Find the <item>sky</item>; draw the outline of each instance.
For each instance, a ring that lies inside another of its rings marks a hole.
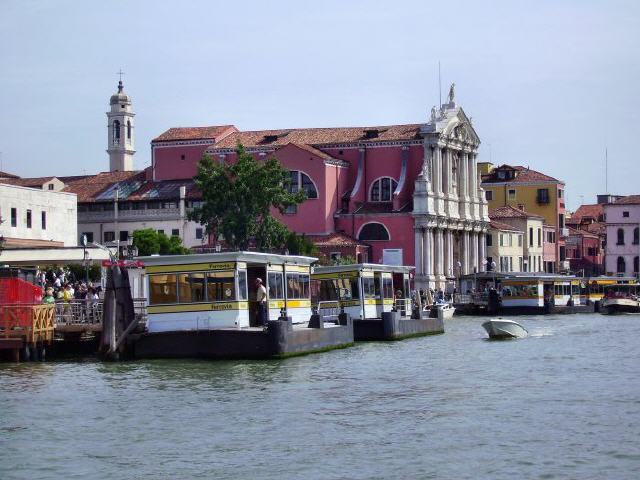
[[[605,192],[605,148],[608,153],[608,191],[615,194],[640,194],[640,112],[640,2],[610,0],[464,1],[241,1],[57,1],[0,0],[0,107],[0,170],[23,176],[74,175],[108,170],[106,114],[110,96],[116,91],[119,68],[136,114],[136,170],[150,165],[150,141],[170,127],[232,124],[243,130],[302,127],[359,126],[426,122],[439,97],[438,65],[440,61],[443,99],[451,82],[456,82],[456,101],[472,119],[482,142],[478,160],[528,166],[566,182],[568,208],[595,201],[596,194]]]

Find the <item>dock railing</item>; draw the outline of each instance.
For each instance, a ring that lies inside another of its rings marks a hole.
[[[453,304],[467,304],[484,305],[488,304],[488,293],[473,293],[471,294],[457,294],[453,295]]]
[[[37,304],[4,304],[0,306],[0,338],[19,338],[28,344],[34,344],[40,342],[48,342],[52,341],[54,332],[54,307],[51,305]]]
[[[412,310],[412,299],[399,298],[395,300],[395,310],[401,313],[399,314],[403,317],[411,316]]]
[[[104,307],[102,299],[95,302],[88,302],[85,300],[72,300],[68,302],[60,301],[56,301],[55,306],[55,325],[89,325],[102,324]],[[133,299],[135,316],[139,318],[139,324],[146,324],[147,314],[147,310],[146,299],[141,298]]]

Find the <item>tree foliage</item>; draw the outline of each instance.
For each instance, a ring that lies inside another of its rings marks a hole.
[[[133,244],[138,250],[139,256],[146,256],[158,254],[163,255],[179,255],[189,253],[189,249],[183,246],[180,237],[175,236],[169,237],[163,233],[158,233],[155,229],[149,228],[133,231]]]
[[[298,235],[294,232],[290,232],[287,238],[286,242],[286,246],[289,253],[293,255],[314,256],[318,256],[318,249],[314,243],[308,239],[307,239],[305,235]]]
[[[251,239],[255,240],[256,247],[260,250],[283,248],[286,244],[289,234],[288,228],[271,215],[271,209],[275,208],[283,214],[288,207],[300,204],[306,198],[304,192],[292,192],[289,172],[281,166],[274,156],[259,162],[246,152],[242,144],[236,148],[237,160],[234,164],[215,163],[205,154],[199,163],[197,175],[193,178],[202,195],[202,206],[194,208],[189,215],[190,220],[196,221],[205,226],[207,233],[217,238],[221,235],[232,249],[247,250]]]

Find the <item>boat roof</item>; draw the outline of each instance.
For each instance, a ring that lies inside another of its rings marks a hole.
[[[626,284],[618,284],[604,285],[604,289],[617,289],[634,288],[634,289],[640,286],[640,284],[638,283],[630,283]]]
[[[389,272],[394,273],[409,273],[416,268],[415,267],[409,266],[387,265],[382,264],[361,263],[357,264],[349,264],[329,266],[319,266],[314,268],[314,273],[319,274],[359,271]]]
[[[206,263],[231,262],[244,262],[248,264],[283,264],[308,266],[317,261],[318,259],[314,257],[290,255],[285,255],[257,252],[237,251],[239,252],[229,252],[209,253],[181,255],[147,256],[137,258],[147,266],[184,265]]]

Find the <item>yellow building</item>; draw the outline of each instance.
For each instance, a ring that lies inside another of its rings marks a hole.
[[[544,223],[555,227],[555,271],[566,270],[564,239],[568,235],[565,225],[565,185],[562,181],[526,167],[520,166],[503,165],[496,167],[487,162],[478,163],[478,167],[482,180],[481,186],[484,190],[490,211],[501,207],[510,206],[544,218]]]
[[[500,222],[494,220],[490,220],[490,227],[486,237],[487,247],[487,270],[502,272],[519,272],[523,271],[524,232],[513,226]]]

